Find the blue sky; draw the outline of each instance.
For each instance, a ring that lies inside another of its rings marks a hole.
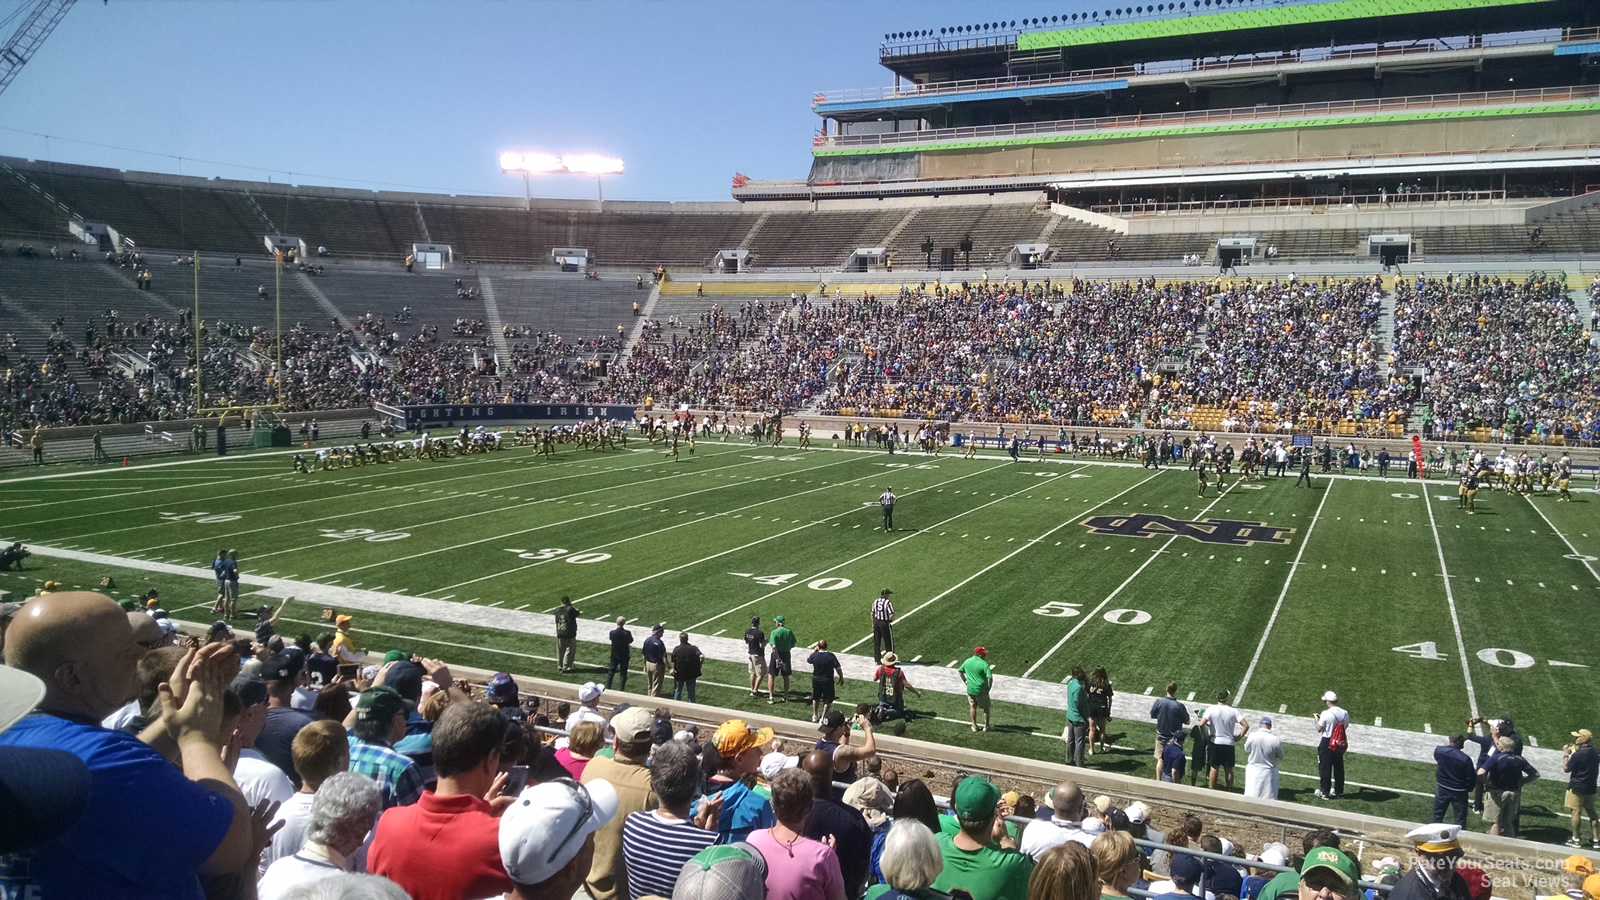
[[[587,0],[322,0],[81,0],[0,99],[0,154],[128,169],[322,185],[520,195],[523,185],[497,168],[501,150],[588,151],[623,157],[628,172],[606,179],[607,199],[728,200],[731,177],[801,178],[808,172],[810,140],[820,121],[808,107],[817,90],[886,86],[892,79],[875,61],[884,32],[1088,9],[1086,0],[985,3],[920,0],[753,2]],[[532,185],[536,196],[593,198],[593,179],[546,175]],[[0,0],[1,19],[33,0]]]

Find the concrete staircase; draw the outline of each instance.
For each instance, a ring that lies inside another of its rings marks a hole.
[[[478,282],[485,309],[485,322],[496,348],[496,370],[503,372],[509,367],[511,350],[504,333],[504,323],[500,313],[492,282],[487,276],[479,275]],[[420,209],[418,214],[420,219]]]
[[[1381,349],[1380,358],[1380,373],[1386,381],[1393,375],[1394,365],[1396,297],[1393,291],[1384,291],[1381,297],[1381,310],[1378,325],[1378,342]]]

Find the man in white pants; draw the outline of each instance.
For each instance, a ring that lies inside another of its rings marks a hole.
[[[1244,743],[1248,758],[1245,776],[1245,796],[1274,800],[1278,799],[1279,781],[1279,766],[1283,757],[1282,741],[1272,732],[1272,719],[1263,715],[1259,721],[1259,727],[1250,733]]]

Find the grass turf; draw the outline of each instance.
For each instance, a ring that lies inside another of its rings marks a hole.
[[[1121,693],[1141,694],[1174,678],[1201,700],[1245,686],[1243,706],[1298,716],[1317,712],[1321,691],[1333,687],[1359,723],[1416,731],[1457,729],[1470,710],[1514,716],[1529,740],[1558,747],[1591,705],[1593,646],[1576,627],[1597,601],[1600,530],[1589,532],[1591,493],[1570,504],[1483,491],[1477,516],[1458,512],[1452,483],[1318,479],[1310,491],[1278,478],[1198,495],[1192,474],[1054,457],[1045,462],[832,452],[701,441],[696,457],[675,460],[635,441],[630,452],[563,451],[550,462],[525,449],[437,462],[409,461],[296,476],[283,455],[256,454],[159,467],[27,470],[0,479],[0,537],[120,557],[125,570],[41,556],[0,584],[25,595],[45,577],[87,586],[112,573],[125,594],[156,583],[174,613],[205,619],[209,582],[140,571],[149,561],[205,567],[219,548],[238,548],[245,573],[538,612],[570,593],[591,620],[623,616],[706,634],[741,634],[750,614],[784,614],[804,644],[825,636],[840,651],[868,637],[867,603],[883,586],[895,589],[898,648],[922,665],[944,666],[984,643],[999,674],[1060,682],[1074,665],[1106,665]],[[362,627],[461,663],[555,677],[547,639],[415,618],[362,614]],[[966,731],[961,698],[930,693],[913,734],[1037,758],[1059,758],[1059,711],[999,703],[995,721],[1016,729],[975,736]],[[1369,785],[1340,805],[1401,818],[1425,818],[1432,787],[1432,764],[1363,756],[1356,746],[1349,779]],[[1153,529],[1135,538],[1122,520],[1137,515],[1261,522],[1280,530],[1244,534],[1281,541],[1215,543]],[[1560,773],[1549,772],[1529,789],[1524,831],[1538,838],[1560,834]],[[704,700],[737,708],[749,701],[740,665],[710,662]],[[1094,758],[1094,766],[1148,775],[1146,754],[1130,750]],[[893,533],[882,532],[875,497],[890,484],[901,497]],[[1289,746],[1284,772],[1314,774],[1314,750]],[[1130,748],[1149,743],[1148,725],[1116,722]],[[1283,798],[1306,799],[1315,783],[1285,775]],[[870,700],[870,686],[853,684],[840,700]],[[290,617],[310,622],[316,610],[291,608]],[[776,710],[803,716],[802,703]]]

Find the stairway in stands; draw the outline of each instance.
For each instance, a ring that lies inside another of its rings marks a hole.
[[[1394,350],[1396,334],[1395,328],[1396,320],[1396,296],[1393,290],[1381,293],[1380,317],[1378,323],[1378,344],[1380,351],[1380,373],[1387,382],[1394,372]]]
[[[485,309],[485,322],[496,348],[496,371],[505,371],[510,362],[511,352],[504,330],[505,324],[501,316],[493,284],[487,276],[479,274],[478,285],[480,289]]]

